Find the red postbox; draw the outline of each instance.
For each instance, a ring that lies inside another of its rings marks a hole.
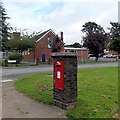
[[[64,61],[55,61],[55,82],[54,80],[55,84],[55,88],[57,89],[64,90]]]

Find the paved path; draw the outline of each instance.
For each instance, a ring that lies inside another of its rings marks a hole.
[[[3,118],[65,118],[64,111],[57,108],[53,106],[46,105],[36,101],[27,97],[15,90],[14,85],[14,81],[5,82],[5,80],[2,84],[2,107],[3,105],[2,112]],[[43,67],[39,66],[40,67],[27,67],[23,68],[19,67],[20,68],[4,68],[3,71],[3,79],[9,79],[16,80],[18,77],[30,74],[38,73],[43,72],[50,72],[52,71],[52,67],[51,66],[47,66]],[[86,68],[103,67],[112,66],[116,66],[119,64],[115,63],[110,63],[112,64],[89,64],[79,65],[78,68],[81,69]]]
[[[13,83],[14,82],[5,82],[7,83],[3,83],[2,88],[3,86],[2,93],[2,107],[3,105],[2,112],[2,118],[65,118],[64,111],[53,106],[42,104],[44,103],[41,103],[29,98],[30,97],[25,96],[21,93],[15,90]]]

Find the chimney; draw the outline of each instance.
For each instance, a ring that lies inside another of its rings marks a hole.
[[[16,39],[20,39],[20,32],[13,32],[13,37]]]
[[[63,42],[63,32],[61,32],[61,39]]]

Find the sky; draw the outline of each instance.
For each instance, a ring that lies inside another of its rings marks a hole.
[[[117,22],[118,20],[118,4],[119,0],[4,0],[3,3],[6,10],[6,12],[11,19],[8,21],[11,25],[13,28],[17,27],[17,32],[21,29],[27,29],[27,30],[30,35],[33,31],[40,32],[38,31],[43,32],[49,29],[52,29],[59,36],[60,36],[60,32],[63,31],[65,44],[72,44],[76,42],[80,43],[83,35],[84,35],[81,30],[83,25],[88,21],[95,22],[99,25],[101,25],[108,33],[108,27],[110,27],[110,22]]]

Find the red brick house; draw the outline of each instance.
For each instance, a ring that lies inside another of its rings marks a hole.
[[[46,31],[36,36],[35,35],[36,43],[37,43],[36,47],[34,51],[24,51],[23,54],[25,59],[30,60],[32,61],[37,60],[37,62],[46,62],[51,63],[52,59],[51,58],[51,54],[52,52],[56,52],[57,49],[57,52],[63,52],[64,50],[63,34],[63,32],[61,32],[61,37],[57,37],[59,36],[57,35],[50,29]]]
[[[107,49],[105,49],[104,52],[106,54],[118,54],[118,52]]]
[[[64,50],[66,52],[71,52],[79,54],[80,55],[76,58],[79,60],[84,60],[88,59],[88,54],[89,52],[87,48],[77,48],[65,47]]]

